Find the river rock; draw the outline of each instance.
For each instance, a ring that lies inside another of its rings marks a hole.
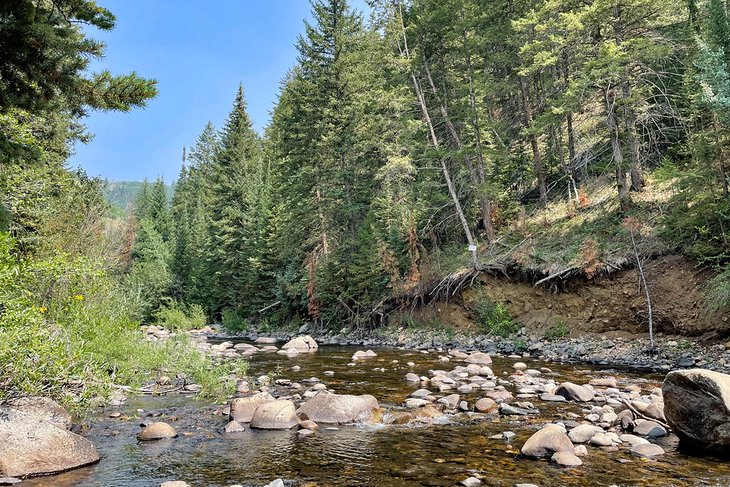
[[[551,458],[552,461],[557,464],[564,467],[575,467],[580,466],[583,464],[582,460],[573,452],[561,451],[553,454]]]
[[[265,486],[263,487],[285,487],[285,485],[282,479],[277,479],[273,481]]]
[[[407,398],[404,403],[407,408],[417,408],[426,406],[430,402],[426,400],[418,398]]]
[[[480,399],[476,402],[474,407],[477,412],[485,413],[489,413],[494,412],[498,409],[497,403],[491,399],[486,397]]]
[[[274,344],[277,342],[276,338],[270,337],[258,337],[254,342],[258,344],[263,344],[267,345]]]
[[[586,387],[569,382],[564,382],[556,389],[555,394],[562,396],[569,400],[581,402],[588,402],[592,400],[594,396],[594,391]]]
[[[184,481],[167,481],[160,484],[160,487],[190,487],[192,486],[188,483]]]
[[[730,449],[730,375],[701,369],[680,370],[668,373],[662,385],[664,405],[664,413],[669,424],[680,440],[681,445],[726,455]]]
[[[651,443],[644,438],[639,437],[634,435],[627,434],[623,434],[618,438],[623,442],[628,444],[633,447],[639,445]]]
[[[491,365],[492,361],[491,357],[487,354],[482,352],[472,352],[466,359],[466,363],[485,365]]]
[[[377,356],[375,352],[371,350],[366,350],[368,351],[357,351],[353,354],[352,359],[353,360],[357,360],[369,358]]]
[[[465,479],[460,482],[460,484],[466,487],[475,487],[481,485],[482,485],[482,481],[474,477],[470,477],[466,479]]]
[[[640,444],[632,447],[631,452],[635,456],[647,458],[651,458],[665,454],[665,451],[658,445],[650,443]]]
[[[0,412],[0,477],[20,477],[51,474],[72,469],[97,462],[100,457],[91,442],[80,436],[58,427],[38,417],[19,410],[2,406]]]
[[[615,377],[608,377],[604,378],[599,378],[591,379],[589,382],[590,385],[597,387],[615,388],[617,385],[617,381]]]
[[[163,422],[154,422],[143,428],[141,432],[137,434],[137,439],[141,441],[149,441],[173,438],[178,436],[176,431],[170,424]]]
[[[379,407],[377,399],[371,395],[347,395],[331,394],[321,390],[318,394],[301,406],[296,413],[300,416],[305,415],[307,419],[320,423],[340,424],[355,423],[365,423],[372,422]]]
[[[451,394],[441,398],[436,402],[446,405],[447,408],[451,409],[455,409],[459,405],[460,399],[460,394]]]
[[[590,424],[581,424],[570,430],[568,436],[571,441],[575,443],[586,443],[590,441],[592,437],[598,433],[603,431],[602,429]]]
[[[593,436],[590,440],[590,444],[596,446],[602,447],[611,446],[613,443],[612,439],[607,435],[603,433],[598,433]]]
[[[565,432],[562,426],[554,424],[548,424],[540,430],[533,434],[525,443],[521,449],[521,453],[526,456],[538,458],[541,457],[548,457],[557,452],[567,452],[574,454],[574,446]]]
[[[644,414],[650,418],[658,420],[666,423],[666,418],[664,412],[664,404],[661,402],[653,402],[644,410]]]
[[[414,373],[407,373],[405,377],[405,380],[408,382],[420,382],[420,377]]]
[[[230,421],[225,427],[224,429],[225,433],[233,433],[245,431],[245,429],[243,425],[236,421]]]
[[[309,352],[318,350],[318,345],[312,337],[308,335],[305,335],[294,338],[281,347],[283,351],[284,350],[296,350],[299,352]]]
[[[265,403],[272,402],[276,399],[267,392],[261,392],[252,396],[240,398],[236,398],[231,401],[230,408],[230,419],[242,423],[247,423],[251,422],[255,411],[258,406]]]
[[[23,397],[21,398],[13,398],[7,401],[7,406],[46,421],[60,428],[68,430],[71,428],[72,420],[71,415],[62,407],[50,398],[42,397]]]
[[[291,429],[299,423],[296,413],[296,407],[291,400],[278,400],[259,405],[254,412],[251,422],[251,427],[258,429]]]
[[[634,433],[642,436],[657,437],[666,436],[667,432],[665,428],[659,424],[653,421],[638,419],[634,428]]]

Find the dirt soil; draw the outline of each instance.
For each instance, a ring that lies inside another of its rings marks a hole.
[[[639,286],[639,274],[634,268],[590,280],[583,278],[573,279],[563,284],[559,290],[556,286],[534,286],[530,283],[498,276],[481,276],[481,287],[466,289],[459,298],[449,303],[434,303],[423,311],[459,328],[470,326],[475,301],[482,292],[492,301],[504,303],[516,321],[526,327],[529,334],[540,336],[556,323],[563,321],[573,336],[589,333],[614,334],[647,333],[647,308],[643,290]],[[701,311],[701,287],[712,276],[711,272],[700,269],[693,263],[680,255],[661,256],[644,264],[653,306],[655,332],[674,335],[697,336],[703,335],[719,338],[730,335],[730,321],[727,316],[704,317]]]

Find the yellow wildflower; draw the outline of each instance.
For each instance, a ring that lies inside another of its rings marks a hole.
[[[84,296],[82,295],[76,295],[72,298],[78,301],[82,301],[84,300]]]

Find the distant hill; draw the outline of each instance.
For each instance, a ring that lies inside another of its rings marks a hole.
[[[103,192],[107,200],[112,206],[125,211],[127,208],[131,208],[137,196],[140,192],[144,183],[141,181],[112,181],[106,180]],[[166,185],[168,199],[172,199],[173,188],[171,185]]]

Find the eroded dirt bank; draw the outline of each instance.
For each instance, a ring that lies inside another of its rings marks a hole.
[[[638,272],[633,268],[592,279],[576,278],[563,282],[558,280],[539,286],[514,278],[484,275],[480,277],[481,285],[467,289],[448,303],[435,303],[421,312],[435,314],[443,321],[459,326],[468,326],[473,317],[474,306],[482,293],[495,303],[503,303],[517,322],[525,326],[529,335],[541,336],[556,323],[564,323],[572,336],[588,333],[603,333],[619,331],[634,333],[647,333],[647,309],[644,293],[640,290]],[[709,316],[702,312],[702,288],[712,275],[709,271],[699,269],[696,264],[680,256],[669,255],[656,258],[645,264],[653,307],[655,332],[667,334],[721,338],[730,334],[730,323],[727,316]]]

